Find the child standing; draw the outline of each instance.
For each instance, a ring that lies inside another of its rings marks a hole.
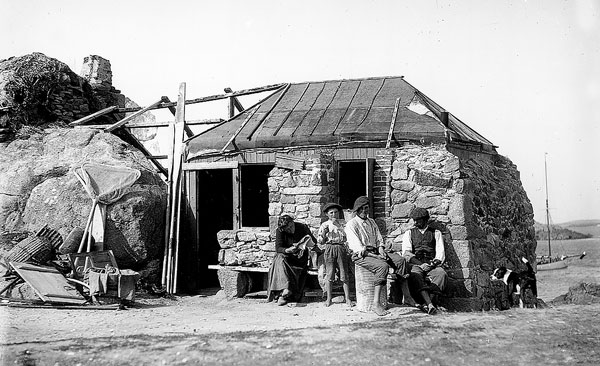
[[[335,274],[336,266],[339,270],[340,278],[342,282],[346,303],[350,308],[352,305],[349,295],[348,274],[348,253],[346,240],[346,236],[344,230],[344,222],[338,219],[338,217],[342,211],[342,207],[338,204],[334,203],[327,203],[322,211],[327,215],[328,220],[322,223],[319,229],[317,237],[317,242],[319,246],[324,246],[324,257],[326,272],[325,284],[327,295],[325,306],[330,306],[332,302],[332,296],[331,285],[335,278]]]

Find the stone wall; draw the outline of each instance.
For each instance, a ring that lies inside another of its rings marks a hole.
[[[515,269],[523,266],[519,259],[522,255],[533,261],[535,257],[535,245],[532,207],[522,186],[516,166],[500,155],[477,153],[449,148],[443,145],[410,145],[400,148],[376,152],[373,179],[374,218],[381,230],[389,249],[401,251],[401,235],[413,225],[409,216],[414,207],[426,208],[431,214],[431,225],[443,233],[446,251],[446,269],[449,276],[449,283],[446,295],[441,301],[443,306],[455,310],[486,310],[498,308],[498,289],[490,282],[490,273],[501,264]],[[305,170],[273,168],[268,179],[269,195],[270,234],[267,229],[246,229],[235,231],[223,231],[218,234],[221,248],[220,263],[230,265],[255,265],[267,268],[274,253],[274,231],[278,217],[283,214],[290,214],[316,231],[324,218],[321,210],[324,204],[335,199],[335,165],[334,152],[322,150],[307,156]]]
[[[268,229],[254,228],[246,228],[238,230],[222,230],[217,233],[217,239],[221,248],[218,259],[220,265],[237,266],[239,265],[246,266],[269,267],[271,260],[275,254],[274,238],[272,238]]]
[[[503,264],[515,269],[521,266],[519,259],[523,255],[531,260],[535,258],[535,243],[533,231],[533,210],[520,181],[517,169],[509,160],[499,155],[473,154],[462,151],[450,151],[441,145],[427,146],[410,146],[395,150],[389,181],[389,208],[385,215],[379,214],[378,222],[386,236],[387,245],[401,251],[401,236],[412,224],[408,216],[414,207],[427,208],[431,216],[431,225],[441,231],[445,240],[446,256],[446,268],[450,279],[446,297],[442,303],[450,309],[471,310],[496,308],[495,292],[490,282],[490,275],[494,268]],[[381,171],[387,171],[387,157],[381,166]]]
[[[304,170],[293,170],[275,167],[271,172],[268,180],[269,192],[269,205],[270,227],[273,237],[277,224],[277,220],[280,215],[289,214],[298,221],[306,223],[315,233],[323,220],[322,208],[324,204],[333,200],[335,192],[334,161],[333,153],[326,151],[322,151],[306,157],[306,165]]]

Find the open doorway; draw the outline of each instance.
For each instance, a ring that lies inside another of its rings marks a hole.
[[[218,264],[218,255],[221,248],[217,240],[217,231],[233,229],[233,217],[232,213],[233,199],[232,169],[211,169],[197,171],[196,175],[197,183],[197,223],[198,227],[197,250],[197,264],[198,272],[197,288],[218,287],[219,283],[216,271],[206,268],[211,264]]]
[[[274,165],[253,164],[240,166],[241,215],[241,227],[269,227],[269,213],[268,215],[269,201],[268,176]]]
[[[354,202],[357,197],[367,195],[367,166],[364,160],[358,161],[338,161],[337,178],[337,191],[339,203],[344,209],[352,209]]]

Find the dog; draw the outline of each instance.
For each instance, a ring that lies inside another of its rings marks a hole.
[[[537,282],[535,273],[532,266],[526,258],[522,256],[521,261],[526,264],[527,270],[523,272],[515,272],[503,266],[495,269],[491,276],[491,280],[501,280],[508,286],[509,302],[511,307],[516,305],[518,303],[520,308],[527,307],[532,307],[537,308]]]

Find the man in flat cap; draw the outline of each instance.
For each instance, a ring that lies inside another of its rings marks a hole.
[[[445,251],[443,237],[440,231],[429,226],[429,214],[427,210],[423,208],[414,208],[410,215],[414,222],[414,227],[406,231],[402,237],[402,251],[403,255],[412,266],[410,275],[408,281],[414,299],[421,305],[421,309],[429,314],[433,314],[438,311],[432,302],[432,297],[443,292],[446,286],[447,279],[447,275],[445,271],[441,266],[445,259]]]
[[[390,266],[399,272],[403,272],[405,267],[405,259],[398,255],[393,256],[388,256],[385,251],[385,243],[378,227],[374,220],[368,217],[369,207],[369,199],[365,195],[357,198],[354,204],[353,209],[356,215],[346,225],[345,230],[349,248],[353,251],[352,258],[355,264],[373,273],[376,278],[374,282],[374,296],[372,309],[377,315],[382,316],[389,314],[380,302],[380,295],[386,284]]]

